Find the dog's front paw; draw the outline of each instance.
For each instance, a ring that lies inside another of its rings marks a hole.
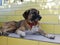
[[[46,35],[47,38],[51,39],[55,39],[55,36],[51,35]]]
[[[50,36],[52,37],[47,37],[50,39],[55,39],[55,36]]]
[[[20,35],[20,38],[24,38],[25,36]]]
[[[21,38],[24,38],[26,36],[25,32],[21,31],[22,30],[17,30],[16,34],[20,35]]]

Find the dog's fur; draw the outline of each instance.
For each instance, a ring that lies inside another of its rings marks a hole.
[[[11,21],[9,22],[4,22],[0,30],[2,30],[0,31],[4,33],[9,32],[14,32],[16,29],[16,22],[15,21]]]
[[[38,33],[50,39],[54,39],[56,37],[54,36],[48,36],[48,34],[44,31],[42,30],[38,21],[40,21],[42,17],[41,16],[39,13],[40,12],[36,9],[33,8],[31,9],[26,10],[23,14],[23,16],[25,19],[26,20],[21,20],[20,22],[20,26],[19,27],[16,31],[16,33],[21,35],[22,33],[22,36],[25,36],[24,32],[26,31],[24,30],[29,30],[30,28],[30,30],[34,30]],[[36,29],[32,29],[34,25],[35,27],[36,28],[37,25],[38,27],[38,29]],[[29,24],[32,24],[32,27],[31,25]],[[19,30],[20,30],[20,31],[19,32]],[[37,30],[38,30],[38,31],[37,32]],[[21,31],[22,31],[22,32],[21,33]]]

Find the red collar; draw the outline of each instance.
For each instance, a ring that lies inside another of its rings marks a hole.
[[[26,23],[30,25],[29,26],[32,28],[32,26],[37,25],[37,22],[36,21],[32,23],[28,22]]]

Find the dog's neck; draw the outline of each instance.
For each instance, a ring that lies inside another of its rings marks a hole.
[[[32,26],[37,25],[37,24],[36,20],[35,22],[33,22],[26,20],[26,22],[32,29]]]

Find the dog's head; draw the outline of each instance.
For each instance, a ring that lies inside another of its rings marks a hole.
[[[37,21],[41,20],[42,17],[39,15],[39,11],[36,9],[32,8],[32,9],[27,10],[23,13],[23,17],[26,19],[29,19],[29,17],[31,21],[34,21],[39,20]]]

